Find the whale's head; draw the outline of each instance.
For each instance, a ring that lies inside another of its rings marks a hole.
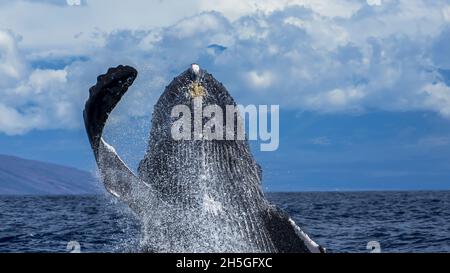
[[[209,73],[197,64],[192,64],[166,87],[154,108],[148,148],[145,157],[139,165],[140,176],[146,181],[151,181],[155,188],[164,193],[163,198],[174,195],[186,198],[203,198],[199,189],[203,183],[210,184],[229,184],[228,180],[217,178],[222,173],[226,176],[230,172],[223,170],[219,171],[215,170],[219,163],[217,158],[224,157],[222,161],[231,165],[226,168],[240,169],[257,184],[259,171],[257,166],[250,152],[243,128],[240,115],[237,110],[235,101],[225,87]],[[228,120],[230,107],[234,109],[232,122]],[[215,174],[214,178],[208,177],[207,173]],[[243,138],[237,138],[239,132]],[[169,194],[174,191],[178,193]],[[236,156],[237,152],[241,156]]]
[[[192,133],[194,133],[194,121],[196,118],[195,114],[200,108],[200,112],[208,106],[213,106],[222,112],[224,126],[225,120],[224,116],[227,106],[236,106],[235,101],[222,83],[215,79],[212,75],[195,63],[193,63],[183,72],[172,80],[161,95],[154,108],[152,120],[152,132],[159,136],[150,139],[156,139],[160,140],[172,137],[172,124],[182,116],[177,110],[181,106],[188,110],[183,113],[189,112],[191,116],[190,120],[192,124]],[[203,125],[208,119],[203,115]]]

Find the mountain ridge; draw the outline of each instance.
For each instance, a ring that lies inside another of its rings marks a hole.
[[[0,195],[69,195],[96,194],[102,192],[101,185],[92,173],[74,168],[57,164],[21,158],[16,156],[0,154]]]

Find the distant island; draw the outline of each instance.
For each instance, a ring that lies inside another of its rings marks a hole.
[[[102,192],[102,186],[95,177],[91,173],[70,167],[37,161],[25,159],[13,156],[5,155],[0,155],[0,195],[67,195],[96,194]]]

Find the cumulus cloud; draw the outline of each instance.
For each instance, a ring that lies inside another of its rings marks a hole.
[[[366,0],[313,1],[309,0],[287,1],[208,1],[196,0],[179,2],[137,1],[132,5],[117,1],[106,1],[80,1],[82,5],[73,8],[64,1],[17,1],[7,6],[0,0],[0,22],[10,30],[0,31],[0,90],[2,98],[0,106],[0,132],[12,134],[24,133],[33,129],[62,128],[75,128],[81,126],[81,113],[89,86],[95,83],[96,76],[105,72],[108,67],[120,64],[134,65],[140,72],[133,88],[118,107],[116,118],[139,117],[149,115],[157,98],[166,84],[192,62],[198,62],[224,83],[241,104],[279,104],[284,108],[325,112],[342,111],[366,111],[373,109],[395,111],[424,110],[435,111],[450,119],[450,96],[449,5],[446,1]],[[42,25],[39,29],[32,27],[32,23],[39,22],[42,17]],[[22,20],[10,20],[14,14],[19,16]]]
[[[450,118],[450,87],[442,83],[436,83],[432,84],[428,84],[421,89],[425,96],[423,100],[424,106],[430,109],[434,109],[438,111],[446,117]]]
[[[350,17],[359,9],[364,5],[363,1],[341,0],[336,0],[332,1],[326,0],[249,0],[245,1],[237,0],[222,1],[218,0],[199,0],[199,6],[201,10],[213,10],[221,12],[231,20],[236,20],[244,16],[255,13],[269,14],[278,11],[291,7],[296,6],[304,7],[313,11],[320,16],[333,17]]]
[[[367,4],[373,6],[380,6],[382,4],[382,0],[367,0]]]
[[[0,31],[0,79],[3,79],[0,83],[0,87],[8,84],[12,81],[19,80],[23,73],[24,68],[24,64],[18,52],[16,39],[10,31]]]
[[[331,112],[339,110],[345,110],[360,111],[360,103],[365,95],[362,91],[355,88],[343,89],[335,89],[306,97],[305,104],[314,110],[317,110],[325,112]]]
[[[66,0],[67,5],[72,6],[78,6],[82,5],[82,1],[80,0]]]
[[[76,82],[68,82],[68,73],[73,69],[33,69],[26,61],[21,58],[22,54],[17,46],[17,39],[10,31],[0,31],[0,54],[2,61],[0,68],[0,94],[1,98],[0,105],[0,131],[9,134],[22,134],[34,129],[73,128],[79,125],[78,119],[81,99],[80,93],[80,88]],[[73,90],[70,86],[74,86]]]
[[[250,86],[255,89],[262,89],[270,87],[273,82],[273,74],[269,71],[264,71],[260,72],[256,71],[252,70],[254,71],[250,71],[246,74],[249,86]]]

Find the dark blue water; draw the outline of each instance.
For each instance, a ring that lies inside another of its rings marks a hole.
[[[339,192],[327,193],[272,193],[267,195],[271,200],[289,212],[294,219],[314,240],[323,245],[331,252],[370,252],[366,248],[368,241],[379,241],[382,252],[450,252],[450,192],[363,192],[343,193]],[[139,224],[126,207],[103,196],[60,196],[56,197],[0,197],[0,252],[67,252],[66,248],[69,241],[78,241],[82,252],[129,252],[136,251],[139,231]]]

